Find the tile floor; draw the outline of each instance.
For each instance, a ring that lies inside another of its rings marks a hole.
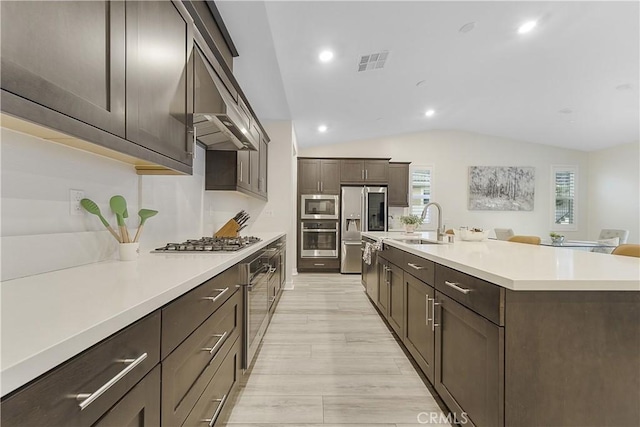
[[[441,409],[368,299],[362,288],[359,275],[321,274],[301,274],[294,277],[294,290],[284,292],[249,375],[245,375],[239,389],[233,409],[220,423],[229,427],[343,427],[369,427],[450,426],[445,423],[420,423],[432,413],[441,414]]]

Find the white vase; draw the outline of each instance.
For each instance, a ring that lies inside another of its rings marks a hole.
[[[416,229],[417,225],[415,224],[405,224],[404,226],[406,233],[414,233]]]

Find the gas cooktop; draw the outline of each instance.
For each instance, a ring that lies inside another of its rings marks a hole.
[[[190,240],[180,243],[169,243],[163,247],[155,249],[152,253],[183,252],[231,252],[240,250],[262,240],[257,237],[250,236],[246,237],[225,238],[209,237],[205,237],[195,240]]]

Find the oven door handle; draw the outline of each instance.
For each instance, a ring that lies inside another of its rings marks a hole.
[[[253,287],[254,283],[254,279],[259,275],[263,273],[268,271],[270,267],[270,264],[263,264],[263,266],[256,272],[250,277],[249,284],[250,282],[249,289],[250,289]]]
[[[302,232],[333,232],[337,233],[338,230],[334,229],[309,229],[303,228]]]

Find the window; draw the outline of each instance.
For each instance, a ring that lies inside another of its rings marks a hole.
[[[577,167],[573,166],[554,166],[552,169],[553,201],[552,206],[553,212],[552,230],[577,230],[577,205],[576,201],[577,191]]]
[[[411,196],[409,212],[412,214],[420,216],[421,215],[425,205],[431,201],[432,191],[432,168],[423,166],[412,166],[410,175],[411,181]],[[433,216],[432,208],[428,210],[423,226],[431,224],[431,220]]]

